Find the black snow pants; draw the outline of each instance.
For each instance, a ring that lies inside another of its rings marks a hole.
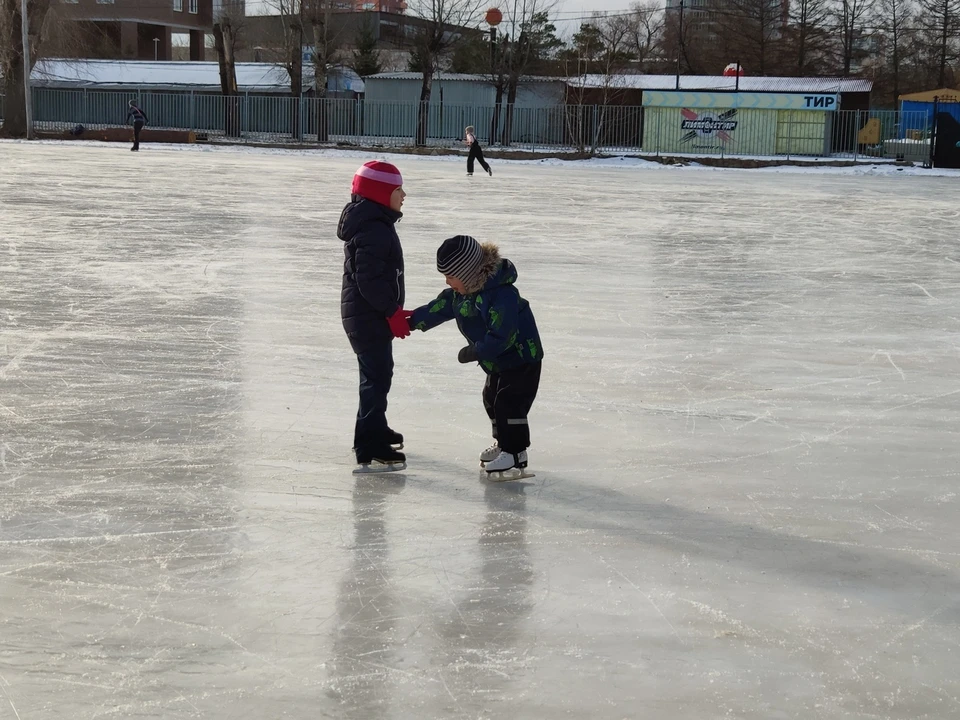
[[[492,434],[503,451],[516,454],[527,449],[530,444],[530,434],[527,416],[537,395],[541,372],[541,362],[527,364],[488,375],[483,391],[483,403],[492,424]]]
[[[140,134],[145,124],[143,121],[139,120],[134,122],[133,128],[134,132],[134,142],[132,150],[138,151],[140,143]]]
[[[489,172],[489,166],[484,158],[482,149],[478,141],[475,141],[471,144],[467,161],[467,170],[468,174],[473,174],[474,170],[474,162],[476,159],[484,170]]]
[[[391,341],[385,341],[357,354],[360,374],[359,393],[359,407],[355,426],[354,447],[359,461],[369,462],[369,456],[385,448],[388,444],[386,435],[388,428],[386,417],[387,401],[392,381],[394,365]]]

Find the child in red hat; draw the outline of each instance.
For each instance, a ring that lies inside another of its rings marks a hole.
[[[409,336],[408,312],[402,309],[405,297],[402,248],[394,225],[402,216],[401,208],[406,195],[401,174],[395,166],[384,162],[372,161],[364,164],[353,177],[351,201],[344,207],[338,226],[338,236],[344,243],[345,258],[341,299],[341,314],[344,328],[358,360],[360,373],[359,406],[355,428],[354,447],[359,466],[354,472],[380,472],[405,469],[405,455],[398,450],[403,444],[402,435],[389,428],[386,418],[387,400],[393,373],[392,339]]]

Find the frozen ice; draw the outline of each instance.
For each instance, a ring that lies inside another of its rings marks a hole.
[[[342,251],[334,229],[360,154],[129,150],[125,146],[0,143],[0,718],[311,718],[594,718],[960,718],[960,218],[956,177],[860,177],[853,172],[702,172],[641,165],[494,162],[496,175],[467,178],[461,162],[396,155],[409,194],[402,223],[409,308],[442,290],[434,256],[441,239],[459,232],[499,242],[536,314],[546,353],[541,391],[531,415],[530,481],[487,484],[476,463],[490,431],[480,400],[482,372],[455,362],[461,343],[452,324],[398,342],[389,422],[406,436],[407,472],[355,477],[350,449],[358,370],[338,320]]]

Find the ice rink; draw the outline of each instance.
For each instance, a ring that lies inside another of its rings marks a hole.
[[[0,144],[0,719],[475,719],[960,718],[960,185],[958,179],[493,163],[495,176],[466,178],[462,163],[395,155],[409,194],[399,229],[406,256],[407,307],[425,303],[443,288],[434,255],[444,237],[463,232],[500,243],[538,320],[546,356],[540,394],[531,413],[533,480],[494,485],[482,478],[475,457],[489,442],[480,368],[455,361],[462,341],[453,324],[398,342],[389,423],[406,435],[407,472],[380,476],[351,476],[358,371],[338,318],[343,249],[334,231],[354,171],[367,156],[168,150],[150,146]]]

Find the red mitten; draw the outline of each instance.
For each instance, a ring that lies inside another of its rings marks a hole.
[[[407,337],[411,334],[408,319],[414,314],[410,311],[407,311],[402,308],[398,308],[396,312],[386,320],[394,337],[400,339]]]

